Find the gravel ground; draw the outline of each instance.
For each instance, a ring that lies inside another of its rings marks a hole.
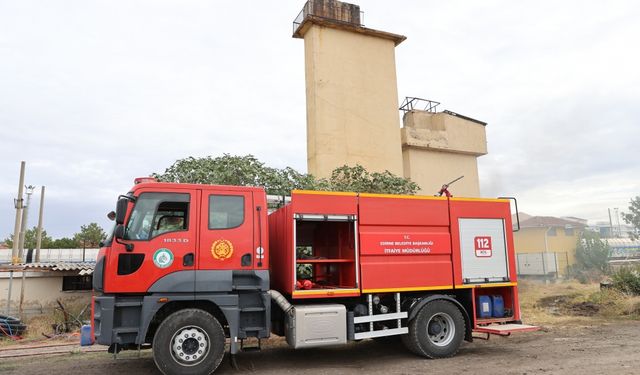
[[[476,340],[472,343],[464,343],[456,357],[438,360],[426,360],[408,353],[399,342],[380,342],[368,340],[346,346],[333,348],[297,350],[289,349],[281,339],[272,339],[258,352],[248,352],[237,355],[238,371],[232,368],[227,357],[216,373],[223,374],[256,373],[261,374],[403,374],[427,373],[432,374],[537,374],[541,373],[560,374],[640,374],[640,321],[599,322],[589,326],[554,327],[541,332],[523,333],[507,337],[493,337],[488,341]],[[143,351],[140,358],[133,352],[122,353],[116,361],[106,353],[83,353],[75,351],[69,354],[54,356],[41,356],[0,360],[0,374],[79,374],[157,374],[150,351]]]

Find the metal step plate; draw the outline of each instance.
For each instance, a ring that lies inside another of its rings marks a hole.
[[[485,326],[481,326],[474,329],[474,332],[480,332],[494,334],[498,335],[507,336],[515,332],[527,332],[538,331],[542,327],[522,324],[509,323],[507,324],[493,324]]]

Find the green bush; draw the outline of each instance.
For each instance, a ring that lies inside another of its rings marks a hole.
[[[578,241],[576,249],[576,256],[577,268],[581,270],[596,270],[605,275],[608,271],[608,260],[611,250],[608,244],[600,239],[599,234],[592,232],[586,231],[583,232]]]
[[[612,283],[613,287],[625,293],[636,295],[640,295],[640,266],[633,267],[623,267],[618,270],[611,275]]]

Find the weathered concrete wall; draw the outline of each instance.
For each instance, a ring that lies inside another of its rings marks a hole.
[[[402,133],[402,141],[404,145],[427,148],[436,151],[440,151],[456,153],[463,153],[478,156],[487,154],[487,143],[485,127],[484,125],[442,112],[438,113],[433,113],[422,111],[410,111],[405,114],[403,118],[404,125]]]
[[[70,299],[85,298],[88,304],[91,297],[91,291],[62,291],[62,273],[51,274],[49,273],[35,273],[27,272],[25,279],[23,310],[28,314],[36,314],[51,308],[57,299],[65,300]],[[11,311],[13,315],[17,315],[19,310],[22,276],[22,272],[14,272],[11,296]],[[2,272],[0,275],[0,313],[4,313],[7,305],[7,300],[9,285],[9,272]]]
[[[308,172],[320,177],[328,177],[336,167],[346,164],[351,165],[360,164],[372,171],[389,171],[398,175],[402,174],[402,158],[398,117],[398,97],[395,62],[395,41],[358,32],[313,24],[304,32],[305,50],[305,69],[307,108],[307,130]]]
[[[464,179],[458,181],[449,189],[454,196],[479,197],[480,193],[477,157],[487,153],[487,146],[485,126],[479,123],[445,113],[434,113],[422,111],[409,111],[403,118],[404,126],[401,130],[401,138],[403,154],[403,170],[404,176],[413,179],[421,188],[421,194],[434,194],[440,189],[442,185],[464,174]]]

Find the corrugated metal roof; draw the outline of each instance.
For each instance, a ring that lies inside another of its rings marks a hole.
[[[95,266],[95,262],[57,262],[53,263],[32,263],[22,264],[18,266],[26,270],[59,271],[64,272],[68,272],[77,271],[79,275],[90,275],[93,273]]]

